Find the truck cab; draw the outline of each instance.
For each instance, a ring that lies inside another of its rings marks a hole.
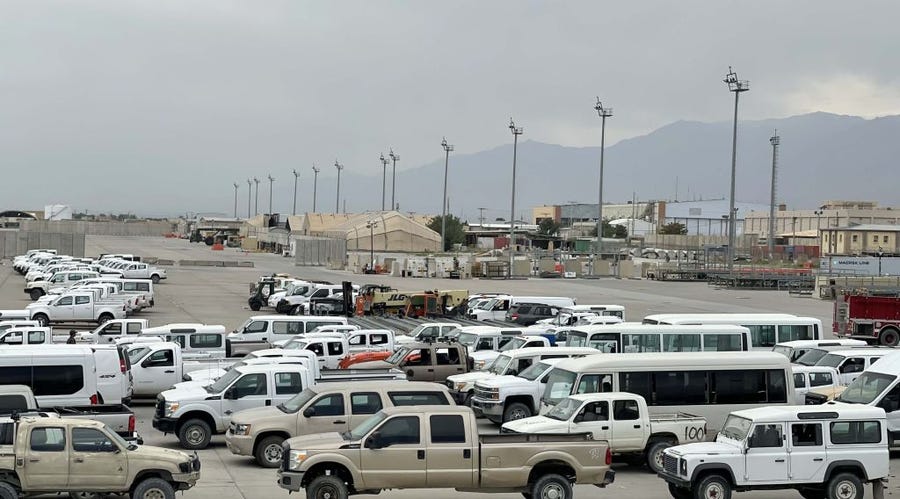
[[[458,329],[462,326],[458,323],[446,322],[432,322],[430,323],[424,323],[419,325],[407,334],[397,336],[396,339],[397,344],[402,345],[412,343],[434,340],[438,338],[447,337],[450,332]]]
[[[507,341],[497,350],[482,350],[471,353],[470,355],[473,360],[473,365],[475,370],[481,370],[492,364],[496,358],[504,352],[526,348],[547,347],[556,346],[555,335],[545,334],[528,334],[530,335],[517,336]]]
[[[837,370],[831,367],[821,366],[800,366],[794,365],[792,369],[794,381],[794,403],[798,405],[802,405],[806,404],[807,396],[810,392],[815,390],[818,394],[823,390],[832,389],[842,385],[840,375]]]
[[[853,348],[842,350],[836,350],[828,352],[823,358],[816,363],[816,366],[830,367],[836,369],[840,376],[840,384],[844,385],[848,385],[880,358],[896,351],[890,348],[866,347],[862,348]]]
[[[504,328],[492,326],[469,326],[460,328],[460,332],[456,339],[458,343],[468,348],[469,356],[479,351],[497,351],[514,337],[522,335],[524,328]]]
[[[399,347],[388,359],[380,361],[372,361],[355,364],[354,368],[362,370],[376,368],[397,368],[406,373],[408,380],[413,381],[431,381],[444,383],[449,375],[464,373],[469,371],[469,361],[466,348],[458,343],[429,342],[424,343],[414,343]]]
[[[51,329],[46,327],[23,326],[12,327],[0,332],[0,345],[27,345],[48,344],[52,343]]]
[[[149,328],[149,321],[146,319],[115,319],[107,322],[99,326],[92,331],[88,332],[82,332],[77,335],[76,341],[87,343],[114,343],[116,339],[127,337],[136,337],[140,335],[143,330]]]

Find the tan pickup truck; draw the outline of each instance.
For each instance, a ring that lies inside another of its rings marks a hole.
[[[11,499],[43,493],[69,492],[74,497],[90,497],[97,494],[129,494],[132,498],[174,499],[176,490],[186,490],[195,485],[199,478],[200,463],[197,456],[178,451],[128,443],[100,422],[79,419],[30,417],[0,420],[0,499]]]
[[[611,456],[608,444],[601,440],[591,440],[588,434],[556,435],[478,435],[476,418],[470,408],[455,406],[386,407],[349,432],[320,434],[291,438],[284,443],[282,467],[278,471],[278,485],[292,492],[305,489],[307,498],[345,499],[352,494],[371,494],[387,489],[453,488],[459,491],[482,492],[521,492],[525,497],[564,499],[573,499],[572,484],[592,484],[601,487],[613,482],[615,474],[610,468]]]

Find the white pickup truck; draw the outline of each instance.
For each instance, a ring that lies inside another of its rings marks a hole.
[[[29,326],[17,326],[0,331],[0,345],[26,345],[49,344],[53,341],[51,329],[47,327]]]
[[[471,405],[476,414],[482,415],[496,424],[500,424],[509,421],[529,417],[539,412],[540,400],[550,373],[554,367],[563,358],[555,358],[536,362],[530,367],[514,375],[504,375],[483,379],[475,383]]]
[[[481,350],[469,353],[473,363],[473,368],[477,370],[481,370],[491,365],[498,356],[503,352],[522,348],[537,347],[547,347],[556,346],[555,342],[551,342],[549,338],[538,334],[530,335],[518,336],[508,341],[498,350]]]
[[[129,279],[150,279],[154,284],[158,284],[161,280],[167,278],[166,270],[158,267],[151,266],[145,263],[135,262],[131,262],[118,268],[105,271],[104,274],[111,275],[116,275],[122,278]]]
[[[94,322],[100,324],[115,319],[121,319],[126,317],[126,306],[118,301],[96,300],[93,292],[74,292],[62,295],[55,300],[47,304],[35,303],[29,304],[26,308],[29,314],[28,319],[38,321],[41,325],[46,326],[52,323]]]
[[[114,343],[117,339],[125,337],[136,337],[141,334],[141,331],[149,327],[149,321],[146,319],[115,319],[107,322],[88,332],[81,332],[76,335],[76,341],[80,343]]]
[[[500,433],[550,434],[591,433],[594,440],[607,440],[614,456],[619,456],[633,463],[646,462],[649,468],[656,473],[663,471],[663,451],[669,447],[686,443],[704,441],[706,434],[706,421],[703,417],[684,414],[658,415],[650,416],[645,399],[639,395],[621,392],[608,392],[576,395],[568,397],[546,414],[504,423]]]

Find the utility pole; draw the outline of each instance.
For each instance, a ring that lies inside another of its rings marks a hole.
[[[292,215],[296,215],[297,188],[298,184],[299,174],[296,169],[292,169],[292,172],[295,178],[294,187],[293,198],[292,211]]]
[[[258,178],[254,177],[253,180],[255,184],[256,189],[255,190],[255,199],[254,216],[259,214],[258,213],[258,189],[260,181]]]
[[[767,238],[768,248],[768,257],[770,262],[774,259],[775,249],[775,234],[776,216],[775,218],[776,206],[777,178],[777,164],[778,148],[780,144],[780,138],[777,133],[777,128],[774,134],[770,139],[772,147],[771,191],[770,196],[769,231],[769,237]]]
[[[273,191],[273,183],[275,179],[269,173],[268,178],[270,184],[269,201],[269,206],[268,215],[272,216],[273,212],[273,195],[272,197]]]
[[[253,189],[252,188],[252,180],[248,178],[247,182],[248,186],[248,213],[247,217],[248,219],[252,217],[251,208],[251,202]]]
[[[238,188],[239,186],[237,182],[233,183],[234,189],[234,218],[237,219],[237,212],[238,192]]]
[[[338,175],[337,178],[336,206],[335,211],[336,214],[340,212],[340,178],[341,170],[345,167],[339,163],[336,158],[334,165],[337,170]]]
[[[511,278],[513,274],[514,263],[515,233],[514,235],[515,217],[515,199],[516,177],[517,143],[518,136],[524,133],[523,127],[516,127],[516,125],[511,117],[508,127],[514,138],[513,162],[512,166],[511,205],[510,230],[509,251],[510,251],[509,262],[509,277]]]
[[[391,209],[392,211],[398,208],[397,207],[395,201],[396,163],[400,158],[399,154],[395,153],[391,147],[389,154],[392,161],[392,186]]]
[[[603,190],[604,168],[605,136],[605,122],[607,118],[612,116],[613,112],[612,108],[604,107],[598,96],[597,101],[594,107],[601,119],[601,145],[599,183],[598,208],[597,235],[597,256],[602,259],[602,240],[603,232],[602,228],[603,216]]]
[[[735,194],[736,164],[737,128],[739,94],[749,90],[749,81],[745,80],[739,80],[737,75],[730,66],[729,72],[723,81],[727,84],[729,91],[733,92],[735,97],[734,106],[731,176],[729,210],[728,242],[727,257],[727,268],[730,274],[733,270],[736,223]]]
[[[382,164],[383,168],[382,196],[381,212],[385,211],[386,195],[386,168],[388,161],[382,152],[380,155],[380,160]]]
[[[446,223],[447,201],[447,190],[448,170],[449,152],[454,151],[454,146],[447,143],[446,138],[443,138],[441,144],[442,147],[445,152],[445,163],[443,188],[442,207],[441,241],[440,251],[446,251]]]
[[[483,207],[479,207],[481,208],[478,208],[479,212],[479,221],[482,229],[483,231],[484,225],[484,211],[487,209]]]
[[[317,188],[317,176],[320,170],[313,163],[312,169],[314,172],[314,185],[313,200],[312,213],[316,213]]]
[[[374,272],[375,265],[374,248],[374,229],[378,224],[378,220],[369,220],[365,226],[370,229],[370,269]]]

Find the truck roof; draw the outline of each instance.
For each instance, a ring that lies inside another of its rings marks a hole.
[[[836,404],[813,406],[780,406],[762,407],[737,411],[732,414],[759,422],[774,422],[804,420],[870,419],[885,419],[886,415],[883,409],[859,404]]]
[[[297,322],[314,320],[315,321],[333,321],[346,323],[346,317],[326,316],[297,316],[275,315],[255,315],[247,318],[251,320],[275,320],[289,322]]]
[[[413,341],[402,345],[403,348],[408,348],[412,349],[421,348],[455,348],[462,345],[456,342],[423,342]]]
[[[320,383],[307,388],[316,393],[321,393],[337,389],[370,390],[382,388],[393,388],[408,391],[426,390],[431,391],[448,391],[447,386],[438,383],[400,380],[392,380],[362,381],[354,381],[347,383]]]
[[[397,414],[421,414],[425,413],[434,414],[450,414],[471,413],[471,409],[464,406],[438,405],[419,405],[415,406],[386,407],[380,411],[389,416]]]
[[[639,398],[643,400],[641,395],[628,392],[600,392],[598,393],[590,393],[571,395],[567,397],[573,399],[583,402],[593,401],[610,400],[618,398]]]
[[[855,355],[885,355],[896,352],[900,350],[889,347],[865,346],[867,347],[858,347],[828,350],[828,355],[840,355],[848,357],[851,357]]]
[[[514,358],[525,357],[547,353],[555,353],[567,355],[570,354],[582,354],[589,355],[602,353],[600,350],[589,347],[561,347],[544,346],[542,347],[530,347],[522,348],[499,352],[499,355],[505,355]]]
[[[300,372],[307,370],[306,367],[298,363],[270,363],[266,364],[254,364],[235,367],[234,369],[244,374],[249,374],[266,373],[275,370],[281,371],[290,370]]]
[[[900,351],[892,351],[871,365],[865,372],[873,372],[883,374],[887,374],[895,376],[900,375]]]

